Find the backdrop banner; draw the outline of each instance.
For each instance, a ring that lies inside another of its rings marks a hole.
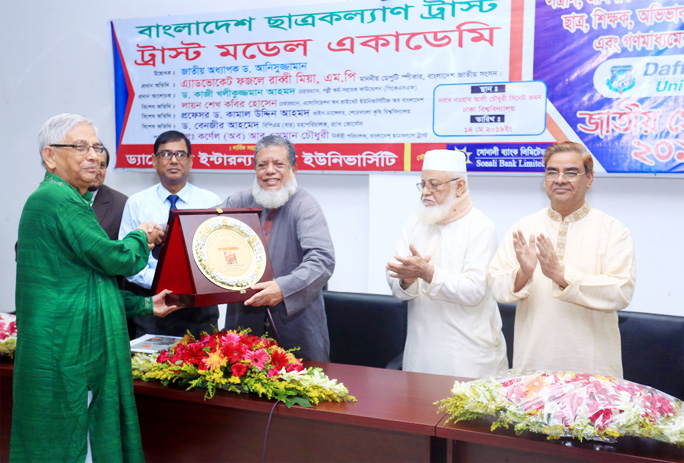
[[[192,143],[193,169],[252,170],[254,145],[264,135],[279,134],[296,144],[299,170],[330,172],[416,171],[421,169],[423,155],[428,149],[447,148],[465,152],[470,172],[541,172],[543,150],[555,141],[572,140],[585,144],[594,156],[597,173],[684,173],[684,40],[684,5],[668,6],[641,0],[410,0],[403,2],[349,2],[155,18],[115,20],[111,23],[114,51],[117,136],[116,168],[150,168],[154,139],[171,128],[185,133]]]

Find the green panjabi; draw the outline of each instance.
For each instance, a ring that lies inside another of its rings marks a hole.
[[[56,175],[47,172],[44,179],[25,204],[19,226],[16,290],[17,325],[18,329],[14,371],[12,430],[10,452],[10,461],[85,461],[88,432],[95,461],[144,461],[133,388],[126,316],[153,314],[152,298],[142,298],[118,289],[116,275],[134,275],[146,265],[149,253],[145,231],[135,230],[119,241],[111,240],[100,226],[90,205],[90,193],[81,196],[79,191]],[[87,406],[88,389],[94,394],[91,404]]]

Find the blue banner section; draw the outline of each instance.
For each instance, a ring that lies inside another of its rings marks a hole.
[[[447,144],[447,149],[451,149],[464,152],[468,163],[467,168],[469,172],[544,172],[542,161],[544,150],[553,143],[494,143],[492,144]]]
[[[121,138],[127,114],[127,109],[129,96],[124,69],[120,53],[118,41],[117,41],[113,23],[111,24],[112,36],[114,71],[115,103],[116,142],[118,148],[121,142]]]
[[[547,82],[549,100],[607,172],[620,173],[684,173],[684,6],[645,0],[620,1],[536,0],[534,78]]]

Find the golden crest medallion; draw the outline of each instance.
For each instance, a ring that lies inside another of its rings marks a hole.
[[[243,291],[259,281],[264,274],[266,261],[266,253],[262,242],[253,229],[243,222],[231,217],[219,217],[209,218],[198,227],[193,238],[193,256],[201,272],[213,283],[228,290]]]

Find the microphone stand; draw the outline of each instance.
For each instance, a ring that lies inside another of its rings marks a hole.
[[[271,327],[273,328],[273,333],[275,337],[278,344],[280,345],[280,338],[275,324],[272,315],[271,310],[271,306],[267,306],[266,309],[266,315],[264,323],[265,331],[265,333],[268,333],[268,328]]]

